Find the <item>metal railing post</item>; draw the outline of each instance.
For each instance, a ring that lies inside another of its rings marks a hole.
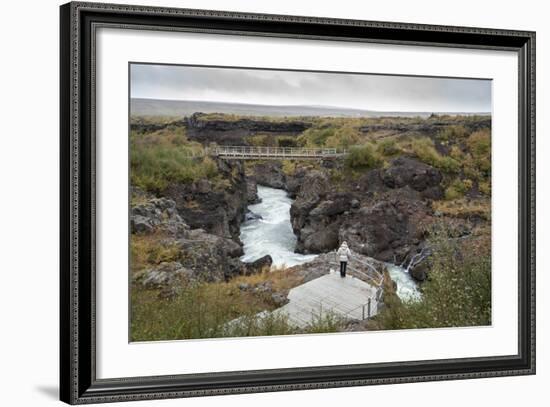
[[[371,315],[371,298],[369,298],[368,301],[367,306],[368,304],[368,311],[367,313],[369,319]]]

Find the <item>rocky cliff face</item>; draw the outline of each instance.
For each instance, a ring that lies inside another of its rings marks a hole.
[[[299,171],[294,181],[299,185],[296,195],[296,199],[291,208],[291,220],[294,231],[298,238],[297,252],[305,253],[321,253],[335,249],[345,240],[355,252],[384,261],[389,261],[398,264],[405,262],[421,248],[425,237],[426,226],[433,222],[433,213],[429,199],[442,196],[441,184],[442,176],[438,170],[412,159],[401,157],[394,160],[389,168],[371,170],[359,179],[345,182],[345,188],[337,188],[324,171],[309,171],[302,175]],[[352,192],[339,192],[340,189]]]
[[[247,145],[245,137],[259,133],[263,134],[282,135],[297,135],[309,128],[312,124],[302,120],[297,119],[293,120],[275,121],[264,120],[260,119],[242,118],[234,120],[222,119],[213,119],[202,113],[198,112],[188,117],[185,121],[188,137],[192,140],[207,144],[213,142],[224,145]]]
[[[240,225],[244,218],[249,197],[247,183],[245,176],[243,163],[239,161],[230,161],[218,160],[217,164],[222,182],[203,179],[191,184],[171,184],[162,194],[176,202],[177,210],[186,223],[193,228],[202,228],[207,232],[225,238],[230,238],[239,244]]]
[[[167,198],[158,198],[140,193],[139,202],[132,205],[130,218],[132,239],[145,238],[153,248],[153,252],[163,252],[170,253],[171,258],[159,263],[152,262],[145,267],[132,273],[133,282],[145,288],[160,289],[159,295],[164,298],[170,298],[176,295],[183,285],[193,281],[212,282],[227,280],[237,275],[247,275],[256,273],[271,265],[272,261],[271,256],[265,256],[252,263],[243,263],[238,259],[243,253],[242,247],[233,239],[207,232],[200,228],[193,228],[189,226],[178,212],[175,201]]]

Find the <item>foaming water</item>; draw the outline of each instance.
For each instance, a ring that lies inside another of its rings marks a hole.
[[[273,258],[273,266],[292,266],[305,263],[314,259],[317,255],[305,255],[294,253],[297,239],[292,230],[290,219],[290,209],[292,201],[284,190],[266,187],[258,185],[258,195],[262,201],[258,204],[251,205],[247,208],[256,215],[262,218],[250,220],[242,224],[240,238],[244,245],[244,254],[240,259],[245,262],[250,262],[268,254]]]
[[[391,278],[397,285],[397,294],[400,299],[406,301],[418,301],[422,298],[419,290],[417,284],[407,271],[407,270],[394,264],[390,263],[386,263],[387,269],[389,273]]]

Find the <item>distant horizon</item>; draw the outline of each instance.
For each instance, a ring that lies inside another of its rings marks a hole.
[[[137,99],[208,102],[263,106],[310,106],[380,112],[488,112],[492,111],[492,80],[485,79],[414,76],[383,74],[328,72],[201,66],[149,64],[131,63],[130,68],[130,96]]]
[[[223,104],[228,104],[250,106],[273,107],[306,107],[324,109],[335,109],[361,111],[375,113],[394,113],[398,112],[409,113],[422,113],[445,114],[469,114],[492,115],[492,111],[453,111],[443,110],[439,111],[431,110],[387,110],[369,109],[336,105],[306,104],[272,104],[258,103],[236,102],[232,102],[216,100],[181,99],[150,97],[130,97],[130,99],[137,100],[144,100],[170,102],[184,102],[191,103],[195,102],[200,103]]]

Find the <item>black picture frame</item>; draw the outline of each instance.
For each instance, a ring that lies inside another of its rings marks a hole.
[[[304,389],[517,375],[535,374],[535,32],[520,31],[289,16],[73,2],[60,6],[60,187],[60,399],[67,403],[76,404]],[[95,134],[95,98],[94,41],[95,29],[101,26],[114,26],[137,30],[169,30],[340,41],[350,41],[515,51],[519,58],[519,166],[518,170],[519,230],[518,298],[519,302],[519,352],[515,355],[359,365],[312,367],[218,373],[103,379],[96,379],[95,316]]]

